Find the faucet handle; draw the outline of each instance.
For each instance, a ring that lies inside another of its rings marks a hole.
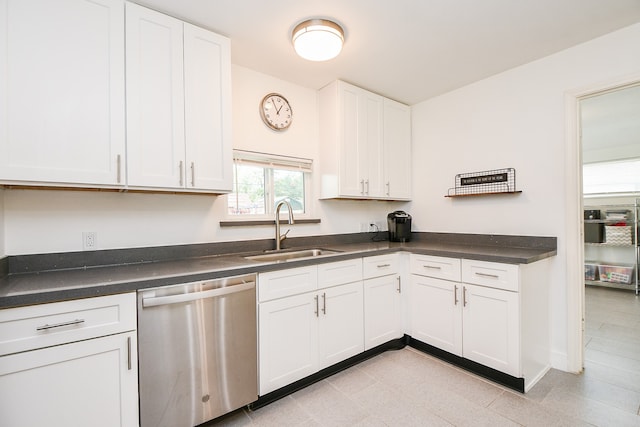
[[[285,233],[279,236],[281,242],[284,241],[287,237],[287,235],[290,231],[290,229],[287,229]]]

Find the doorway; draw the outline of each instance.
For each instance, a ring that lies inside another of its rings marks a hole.
[[[578,177],[576,181],[580,198],[579,207],[588,211],[590,216],[580,223],[578,258],[581,272],[580,287],[574,294],[579,300],[568,299],[582,312],[579,336],[573,343],[580,346],[574,351],[577,372],[586,366],[591,374],[619,369],[620,380],[630,376],[640,375],[640,358],[635,356],[635,350],[640,350],[640,303],[636,297],[638,252],[637,218],[638,214],[637,202],[640,192],[640,85],[636,81],[598,89],[575,96],[577,124]],[[571,329],[568,343],[571,357]],[[620,240],[616,240],[618,232],[623,232]]]

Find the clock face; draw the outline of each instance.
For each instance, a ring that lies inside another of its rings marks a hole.
[[[279,131],[286,130],[291,125],[293,113],[290,104],[282,95],[275,93],[270,93],[263,98],[260,107],[260,113],[264,123],[272,129]]]

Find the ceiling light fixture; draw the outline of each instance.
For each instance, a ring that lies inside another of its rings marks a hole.
[[[344,41],[344,32],[341,26],[332,21],[324,19],[309,19],[297,25],[292,32],[292,41],[295,49],[298,55],[305,59],[313,61],[325,61],[335,57],[341,52]]]

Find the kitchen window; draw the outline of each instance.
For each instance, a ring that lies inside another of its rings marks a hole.
[[[583,165],[583,195],[629,194],[637,194],[640,190],[640,159],[628,159],[619,161],[591,163]]]
[[[238,150],[234,150],[233,178],[233,193],[227,194],[228,218],[257,219],[272,218],[274,214],[277,203],[283,200],[289,202],[296,216],[308,216],[309,210],[311,171],[312,173],[312,160],[307,159]]]

